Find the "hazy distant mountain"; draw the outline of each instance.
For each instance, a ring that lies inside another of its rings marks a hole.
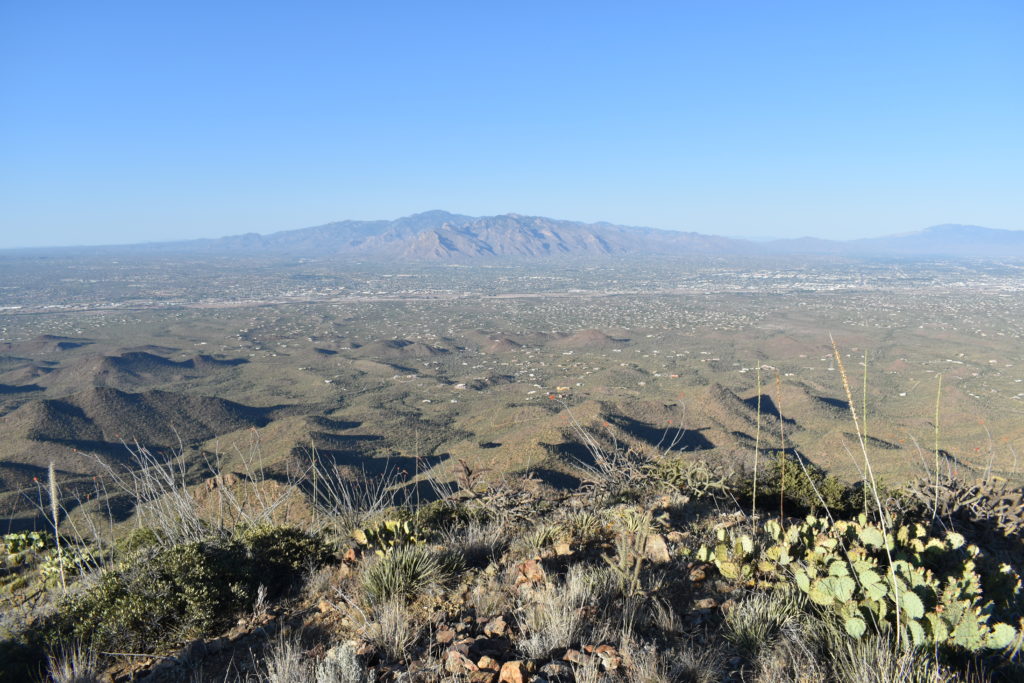
[[[1024,230],[1001,230],[972,225],[944,224],[905,234],[845,241],[804,238],[773,241],[764,245],[766,251],[778,254],[827,254],[855,256],[923,257],[1024,258]]]
[[[259,252],[419,260],[451,260],[489,258],[526,258],[556,256],[581,256],[659,253],[678,254],[721,254],[752,253],[753,245],[744,241],[693,233],[599,223],[594,224],[512,214],[487,217],[470,217],[437,210],[388,221],[345,221],[266,235],[248,234],[215,239],[145,246],[181,250]]]
[[[1024,231],[1000,230],[976,226],[948,224],[900,235],[840,241],[808,237],[760,242],[689,232],[617,225],[605,222],[587,223],[515,214],[474,217],[434,210],[392,220],[357,221],[349,220],[264,235],[251,233],[220,238],[106,247],[74,248],[89,250],[130,249],[133,253],[244,254],[425,261],[455,261],[489,259],[638,255],[715,255],[719,256],[796,255],[926,258],[931,257],[1024,258]]]

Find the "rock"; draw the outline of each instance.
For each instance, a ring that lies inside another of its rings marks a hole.
[[[704,610],[708,610],[713,609],[718,606],[717,601],[713,598],[709,597],[696,601],[694,604],[695,609]]]
[[[571,649],[566,650],[566,651],[562,657],[563,660],[569,662],[583,666],[591,662],[591,656],[575,649]]]
[[[454,630],[450,628],[442,628],[436,632],[435,641],[439,644],[446,645],[450,643],[454,640],[456,634]]]
[[[691,570],[689,574],[689,580],[694,583],[698,583],[704,581],[706,578],[706,570],[705,572],[706,565],[699,565]]]
[[[500,663],[491,657],[485,655],[476,662],[480,670],[499,672],[501,667]]]
[[[621,667],[623,663],[622,658],[614,647],[606,645],[597,648],[597,655],[600,657],[602,666],[605,671],[612,671]]]
[[[333,611],[334,607],[328,600],[323,599],[318,602],[318,610],[322,613],[328,613]]]
[[[664,537],[660,534],[650,534],[647,538],[645,548],[645,552],[649,560],[656,563],[667,563],[671,561],[671,555]]]
[[[523,662],[518,660],[506,662],[502,665],[499,674],[499,683],[526,683],[527,677],[527,671]]]
[[[541,583],[545,578],[545,573],[538,559],[530,559],[518,566],[518,570],[520,574],[516,581],[516,585],[520,585],[524,583]]]
[[[559,543],[554,546],[556,556],[569,556],[573,554],[573,551],[568,543]]]
[[[490,637],[500,637],[505,636],[508,630],[508,626],[503,616],[499,616],[493,619],[492,619],[484,626],[483,633]]]
[[[495,671],[485,670],[480,670],[469,674],[469,681],[472,683],[496,683],[499,674]]]
[[[474,672],[479,670],[476,664],[465,655],[458,651],[450,648],[446,653],[445,660],[445,668],[449,673],[456,674],[464,673],[467,671]]]

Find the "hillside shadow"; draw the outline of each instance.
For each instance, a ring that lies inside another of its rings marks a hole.
[[[565,491],[578,489],[582,484],[582,480],[574,475],[548,468],[539,467],[535,467],[522,472],[525,476],[532,477],[557,490]]]
[[[795,419],[789,418],[782,415],[779,408],[770,395],[765,394],[761,394],[759,398],[757,395],[746,399],[742,399],[742,403],[755,412],[758,410],[758,402],[760,397],[760,412],[764,416],[770,416],[782,420],[785,424],[796,425]]]
[[[450,455],[446,453],[418,458],[405,456],[377,457],[367,455],[361,451],[347,450],[317,449],[317,460],[320,465],[347,470],[356,475],[374,476],[406,474],[411,477],[429,470],[449,459]]]
[[[715,448],[715,444],[701,433],[707,428],[690,429],[672,428],[660,428],[644,422],[623,416],[611,416],[607,419],[621,429],[630,436],[662,450],[679,452],[684,451],[690,452],[695,451],[709,450]]]

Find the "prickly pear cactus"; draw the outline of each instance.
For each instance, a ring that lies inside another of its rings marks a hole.
[[[818,607],[836,613],[851,636],[858,639],[870,629],[877,631],[897,628],[916,645],[949,645],[972,651],[1016,647],[1021,642],[1024,623],[1015,626],[999,618],[1021,600],[1021,579],[1007,564],[998,565],[986,558],[978,547],[966,544],[962,535],[952,532],[934,535],[921,523],[912,523],[889,531],[861,516],[856,521],[836,521],[810,516],[803,522],[784,527],[776,520],[767,521],[758,543],[750,535],[733,536],[721,529],[714,549],[702,546],[696,557],[715,564],[723,576],[763,587],[792,582]]]
[[[352,535],[356,542],[379,555],[384,555],[397,546],[423,543],[423,540],[416,536],[408,520],[403,521],[392,519],[385,521],[374,527],[354,531]]]

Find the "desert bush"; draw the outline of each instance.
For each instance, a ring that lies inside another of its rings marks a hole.
[[[296,637],[281,635],[267,653],[264,661],[265,673],[260,678],[261,683],[301,683],[309,680],[312,667],[305,660],[300,642]]]
[[[145,652],[164,644],[209,633],[226,624],[238,611],[251,605],[258,586],[265,585],[280,592],[301,575],[299,568],[324,561],[328,558],[327,548],[320,538],[295,529],[279,527],[258,527],[243,534],[234,542],[218,539],[180,544],[166,548],[145,547],[102,573],[95,585],[64,601],[49,626],[51,638],[63,639],[69,637],[101,649],[129,649]]]
[[[56,617],[56,631],[103,650],[147,652],[156,645],[203,634],[225,624],[230,615],[251,601],[250,586],[252,579],[242,558],[228,546],[214,543],[193,542],[152,553],[142,553],[118,568],[104,572],[96,586],[67,600]]]
[[[624,621],[629,621],[634,611],[627,609],[628,596],[623,595],[621,582],[611,568],[577,564],[570,566],[563,580],[555,584],[547,584],[532,591],[520,594],[516,613],[520,629],[525,635],[517,645],[524,655],[534,658],[543,658],[555,650],[579,645],[583,640],[601,642],[621,630]]]
[[[483,523],[473,521],[461,526],[446,529],[441,534],[441,541],[446,548],[459,555],[467,566],[478,567],[485,566],[490,562],[496,560],[505,548],[507,544],[504,526],[497,522]]]
[[[417,620],[404,599],[398,598],[374,606],[370,613],[370,621],[364,629],[363,637],[375,646],[388,662],[405,662],[412,658],[414,647],[419,640],[423,630],[422,626]]]
[[[657,460],[648,466],[647,472],[654,481],[695,499],[731,495],[733,488],[733,483],[729,477],[715,470],[707,461],[689,456],[674,454]]]
[[[568,541],[579,546],[586,546],[592,543],[606,541],[612,536],[612,528],[607,516],[601,511],[583,509],[574,511],[566,516],[561,524]]]
[[[259,526],[244,531],[239,536],[238,541],[246,551],[249,561],[258,571],[257,582],[264,585],[273,593],[287,588],[293,584],[305,569],[322,566],[330,561],[333,555],[333,547],[319,534],[311,534],[292,527],[270,526]]]
[[[863,508],[863,493],[858,496],[853,488],[847,486],[835,476],[826,473],[823,469],[812,463],[797,462],[798,455],[781,454],[776,456],[773,462],[759,473],[757,484],[758,509],[778,512],[781,495],[784,514],[818,513],[826,508],[834,514],[842,514]],[[736,489],[741,498],[750,500],[753,495],[753,478],[738,483]]]
[[[326,656],[314,666],[311,679],[317,683],[373,683],[375,676],[362,665],[356,653],[356,649],[353,643],[347,641],[328,651]]]

